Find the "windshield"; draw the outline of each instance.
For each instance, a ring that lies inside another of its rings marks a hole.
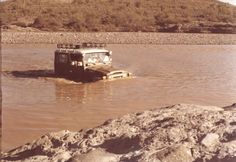
[[[87,53],[84,57],[84,63],[85,61],[86,65],[90,65],[103,64],[107,64],[111,63],[111,60],[109,56],[109,53],[102,52],[99,52],[95,53]]]
[[[77,54],[71,54],[70,58],[71,56],[71,61],[82,61],[82,56]]]

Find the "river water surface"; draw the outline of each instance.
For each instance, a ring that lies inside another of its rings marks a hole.
[[[53,71],[53,61],[55,45],[4,45],[2,51],[2,81],[3,101],[2,105],[3,109],[3,126],[2,130],[3,134],[2,141],[3,150],[8,150],[31,141],[48,132],[57,131],[64,129],[74,131],[84,128],[93,127],[102,123],[108,119],[117,117],[132,112],[136,112],[158,107],[181,103],[185,103],[205,105],[225,106],[236,102],[236,46],[219,46],[171,45],[109,45],[108,48],[113,51],[113,62],[114,66],[127,70],[135,74],[136,78],[111,81],[101,81],[94,83],[81,84],[60,78],[54,78],[50,75]]]

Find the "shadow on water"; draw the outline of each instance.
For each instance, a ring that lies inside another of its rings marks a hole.
[[[18,78],[35,78],[35,79],[43,77],[48,78],[55,78],[59,77],[55,75],[53,70],[27,70],[25,71],[4,71],[3,74],[12,76]]]
[[[40,79],[38,78],[52,79],[56,81],[56,79],[64,79],[75,82],[85,83],[94,82],[90,80],[85,78],[81,79],[77,77],[69,75],[65,76],[59,76],[54,73],[54,70],[46,69],[42,69],[44,70],[35,70],[17,71],[3,71],[2,74],[6,76],[12,76],[16,78],[25,78]]]

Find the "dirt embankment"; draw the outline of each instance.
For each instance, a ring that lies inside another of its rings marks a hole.
[[[63,131],[55,133],[50,133],[43,136],[39,139],[25,145],[3,154],[2,161],[56,161],[79,162],[140,162],[146,161],[151,162],[229,162],[236,161],[236,104],[223,108],[215,107],[180,104],[165,108],[155,109],[139,113],[127,115],[114,120],[108,120],[102,125],[92,129],[82,130],[77,132]]]
[[[114,44],[152,44],[169,45],[173,44],[174,45],[178,44],[201,45],[236,45],[236,35],[232,34],[193,34],[187,33],[189,34],[183,33],[146,33],[138,32],[134,33],[124,32],[112,32],[90,33],[84,33],[62,32],[2,32],[2,43],[7,44],[31,43],[45,44],[49,43],[53,44],[58,43],[65,43],[88,42],[98,42]]]

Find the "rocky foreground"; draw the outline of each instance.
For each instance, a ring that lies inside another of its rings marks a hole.
[[[200,106],[194,105],[180,104],[164,108],[156,109],[139,113],[127,115],[114,120],[108,120],[102,125],[92,129],[82,130],[77,132],[63,131],[55,133],[50,133],[43,136],[39,139],[25,145],[3,154],[1,160],[6,161],[56,161],[79,162],[157,162],[236,162],[236,104],[223,108],[207,106]]]

